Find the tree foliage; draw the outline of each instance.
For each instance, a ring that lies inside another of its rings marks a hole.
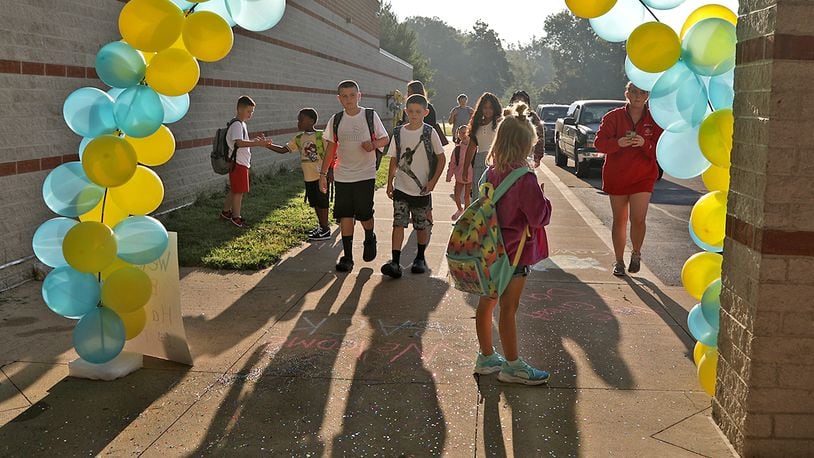
[[[417,46],[416,33],[403,22],[399,22],[393,11],[389,2],[382,2],[378,13],[380,21],[380,47],[386,51],[404,60],[413,66],[413,78],[420,80],[429,86],[432,80],[433,72],[429,66],[427,60]]]

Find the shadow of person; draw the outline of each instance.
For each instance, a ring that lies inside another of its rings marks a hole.
[[[357,275],[326,275],[314,291],[323,291],[314,307],[303,311],[306,301],[302,300],[285,320],[297,319],[288,332],[276,333],[273,326],[268,334],[240,363],[240,369],[221,378],[218,389],[226,391],[199,447],[193,455],[243,453],[255,454],[266,453],[291,456],[324,456],[326,442],[320,433],[323,426],[325,413],[329,402],[335,368],[341,349],[355,346],[356,342],[346,338],[353,324],[352,319],[359,305],[365,285],[371,280],[372,269],[362,268]],[[352,283],[351,289],[347,291],[346,283]]]
[[[579,283],[577,277],[566,272],[557,273],[555,281],[546,281],[544,273],[532,271],[525,286],[516,317],[520,356],[533,366],[549,371],[551,375],[548,385],[537,387],[501,383],[492,375],[476,377],[482,404],[482,431],[478,435],[482,442],[478,444],[488,456],[539,456],[547,453],[556,456],[578,456],[581,439],[577,416],[577,403],[586,388],[630,390],[635,386],[635,380],[626,363],[619,355],[620,335],[618,319],[601,295],[589,284]],[[496,327],[493,342],[499,342]]]
[[[333,439],[333,456],[441,456],[445,451],[448,424],[439,404],[438,380],[441,370],[431,371],[427,364],[449,366],[444,358],[458,358],[453,349],[454,343],[446,338],[444,327],[456,324],[430,321],[430,316],[441,302],[449,286],[445,281],[425,275],[406,274],[402,279],[394,280],[386,278],[376,284],[362,312],[367,319],[368,328],[371,333],[364,350],[357,359],[345,406],[341,431]]]

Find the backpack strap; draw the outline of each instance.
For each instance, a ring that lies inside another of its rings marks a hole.
[[[396,150],[396,160],[399,164],[402,150],[401,147],[401,140],[400,135],[402,126],[396,126],[393,131],[393,137],[395,142]]]
[[[332,125],[333,129],[334,142],[333,143],[337,144],[339,143],[338,132],[339,125],[343,116],[344,112],[344,110],[337,113],[333,116],[333,121]]]
[[[423,126],[421,137],[427,156],[430,172],[430,177],[434,176],[438,162],[432,143],[432,133],[435,129],[433,127],[425,123]]]
[[[318,156],[322,159],[324,159],[325,153],[324,143],[323,138],[323,131],[321,131],[317,130],[316,132],[315,130],[315,136],[317,151]]]
[[[530,168],[526,167],[519,167],[511,172],[500,184],[496,189],[492,197],[492,202],[497,202],[508,190],[516,181],[522,177],[527,173],[532,173]]]
[[[531,235],[530,230],[528,224],[524,229],[524,230],[512,263],[512,266],[516,268],[517,267],[527,239]]]
[[[236,155],[238,147],[235,141],[231,153],[227,153],[227,161],[232,163],[231,169],[234,169],[234,165],[236,162]],[[238,117],[233,117],[227,124],[227,138],[228,136],[228,131],[232,124],[239,121]],[[241,130],[246,130],[241,127]],[[246,132],[247,136],[248,138],[248,133]]]

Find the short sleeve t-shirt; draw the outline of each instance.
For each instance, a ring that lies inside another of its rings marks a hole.
[[[401,129],[400,140],[402,151],[395,177],[395,189],[412,196],[422,196],[422,189],[432,177],[434,170],[430,171],[430,166],[424,144],[421,140],[422,127],[412,131],[404,125]],[[437,132],[433,129],[431,133],[431,141],[435,155],[439,156],[444,154],[444,150]],[[396,150],[395,139],[391,139],[387,155],[392,158],[396,158]],[[411,176],[411,172],[423,186],[419,186]]]
[[[241,121],[237,121],[232,123],[227,132],[227,145],[230,152],[234,149],[235,140],[249,140],[248,135],[247,127],[245,123]],[[241,147],[237,149],[236,159],[236,163],[245,167],[250,168],[251,152],[249,147]]]
[[[304,177],[304,181],[310,182],[319,180],[324,154],[324,147],[321,135],[318,140],[316,132],[303,132],[290,140],[286,145],[290,151],[298,151],[300,154],[301,165]]]
[[[492,127],[492,122],[490,122],[485,125],[480,126],[476,134],[477,146],[477,152],[488,152],[491,148],[497,129]]]
[[[366,121],[364,107],[355,116],[351,116],[346,113],[342,116],[338,129],[338,147],[336,155],[336,163],[334,167],[334,177],[336,182],[350,183],[368,180],[376,178],[376,158],[375,151],[368,152],[363,149],[361,143],[372,140]],[[374,112],[373,119],[374,132],[377,139],[389,137],[387,132],[378,114]],[[333,116],[328,120],[323,138],[328,141],[337,142],[333,128]]]
[[[452,109],[451,114],[453,117],[453,128],[457,130],[458,127],[468,124],[474,112],[474,109],[468,106],[462,107],[458,106]]]

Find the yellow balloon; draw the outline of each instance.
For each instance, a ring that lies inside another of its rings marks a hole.
[[[180,36],[184,21],[184,13],[173,3],[169,0],[129,0],[122,9],[119,18],[119,29],[124,40],[135,48],[142,51],[153,52],[164,50],[174,43]]]
[[[143,270],[133,267],[124,267],[112,273],[104,282],[101,289],[101,299],[103,304],[120,314],[131,313],[143,307],[149,300],[152,294],[152,284],[150,278]]]
[[[164,196],[164,188],[160,178],[154,171],[146,167],[139,165],[132,179],[122,186],[110,189],[109,197],[122,209],[132,215],[145,215],[154,211],[160,206]]]
[[[187,50],[194,56],[200,60],[208,62],[215,62],[227,56],[233,46],[234,38],[232,30],[228,23],[220,16],[210,11],[200,11],[187,17],[182,33],[182,37]]]
[[[115,226],[116,224],[129,216],[126,212],[117,207],[109,197],[100,201],[94,209],[84,214],[79,216],[80,221],[93,221],[102,222],[111,227]],[[101,211],[104,203],[104,213]]]
[[[601,16],[608,12],[616,4],[617,0],[565,0],[566,5],[571,12],[578,17],[589,19]]]
[[[171,48],[158,52],[152,59],[146,70],[146,80],[149,86],[157,92],[169,96],[179,96],[190,92],[196,85],[200,76],[199,64],[188,51],[176,48]]]
[[[717,349],[713,349],[713,350],[703,355],[699,362],[697,369],[697,375],[700,385],[708,395],[713,396],[715,392],[717,371],[718,353]]]
[[[112,231],[107,225],[93,221],[85,221],[75,225],[67,232],[63,241],[63,254],[69,265],[80,272],[95,273],[102,271],[116,259],[117,244]]]
[[[107,187],[114,187],[122,185],[130,179],[135,172],[138,160],[134,149],[126,140],[114,135],[103,135],[93,139],[87,146],[82,157],[82,166],[89,179],[100,186]]]
[[[737,15],[728,8],[724,6],[716,4],[708,4],[697,9],[690,14],[685,21],[680,33],[682,40],[686,32],[696,23],[702,20],[710,18],[721,18],[737,26]]]
[[[730,185],[730,169],[728,168],[720,167],[713,164],[707,170],[702,173],[702,179],[704,184],[709,191],[720,191],[728,193]]]
[[[727,193],[720,191],[713,191],[701,197],[694,205],[690,217],[690,222],[697,237],[703,242],[712,246],[722,246],[725,235],[725,230],[727,207]]]
[[[144,306],[131,313],[118,313],[119,316],[123,321],[126,333],[126,340],[130,340],[138,336],[142,332],[146,325],[146,319],[147,315]]]
[[[166,125],[162,125],[156,132],[146,137],[141,138],[131,137],[126,137],[126,141],[134,148],[139,163],[149,166],[156,166],[161,165],[170,160],[174,153],[176,144],[173,134]]]
[[[150,63],[152,59],[156,54],[155,52],[150,52],[138,51],[141,53],[145,60],[146,64],[148,64]]]
[[[187,50],[183,38],[183,27],[182,29],[182,35],[178,37],[178,39],[171,45],[169,49],[176,49]]]
[[[117,256],[113,262],[107,267],[103,270],[100,273],[101,280],[105,280],[113,273],[125,267],[133,267],[133,265],[123,260]]]
[[[634,66],[645,72],[657,73],[667,70],[677,62],[681,54],[681,43],[676,32],[666,24],[655,22],[648,22],[637,27],[630,35],[626,44],[628,55]]]
[[[702,357],[706,354],[711,351],[717,350],[717,347],[711,347],[706,345],[700,341],[697,341],[694,348],[694,361],[697,367],[698,366]]]
[[[720,167],[729,168],[731,152],[733,142],[734,120],[733,109],[723,109],[717,110],[707,116],[701,124],[698,135],[700,148],[703,154],[711,163]]]
[[[701,252],[693,255],[685,262],[682,268],[681,275],[682,283],[686,291],[693,297],[700,300],[705,290],[712,282],[721,277],[723,257],[721,254],[709,252]]]

